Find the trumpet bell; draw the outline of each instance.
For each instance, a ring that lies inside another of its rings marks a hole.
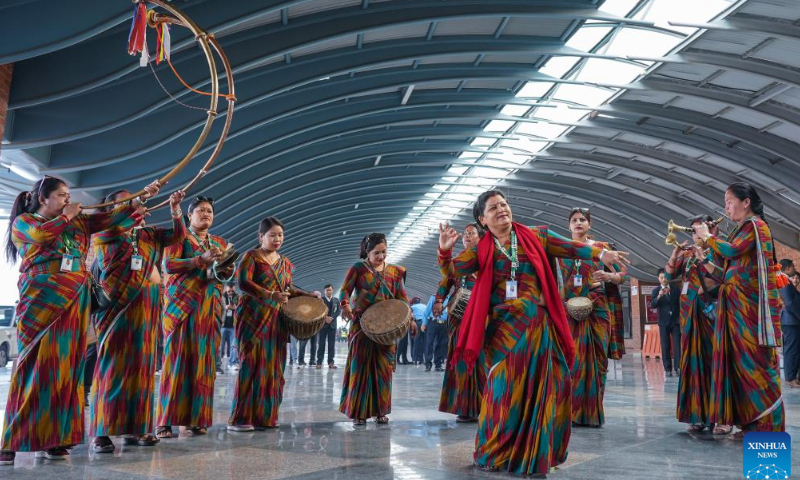
[[[674,232],[679,231],[693,233],[695,228],[691,227],[685,227],[675,224],[673,220],[670,220],[668,224],[668,230],[669,234],[674,234]]]

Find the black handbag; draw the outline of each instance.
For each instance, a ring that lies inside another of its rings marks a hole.
[[[104,290],[102,288],[99,283],[92,281],[90,286],[91,294],[91,311],[96,312],[106,310],[110,306],[111,300]]]
[[[98,262],[95,260],[90,270],[91,277],[90,282],[91,305],[90,308],[91,312],[97,312],[105,310],[110,306],[111,300],[100,284],[98,279],[100,275]]]

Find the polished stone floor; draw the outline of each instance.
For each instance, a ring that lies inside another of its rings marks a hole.
[[[118,446],[115,454],[89,454],[85,444],[75,448],[66,463],[34,458],[34,454],[19,454],[15,467],[0,467],[0,478],[77,480],[96,479],[246,480],[251,479],[408,479],[513,478],[507,475],[478,472],[470,465],[476,426],[457,424],[454,417],[437,411],[442,373],[424,372],[422,367],[400,366],[394,378],[393,409],[389,426],[370,424],[358,432],[337,410],[345,355],[341,351],[337,357],[340,368],[333,371],[294,367],[287,370],[285,397],[281,412],[281,427],[273,432],[230,433],[225,430],[235,376],[228,374],[217,377],[214,423],[207,436],[191,438],[181,432],[180,438],[163,441],[154,448]],[[691,435],[673,418],[677,378],[666,378],[658,361],[644,360],[639,355],[628,355],[622,362],[612,362],[605,399],[606,425],[601,429],[573,429],[568,462],[547,476],[553,480],[618,478],[637,479],[742,478],[742,445],[708,434]],[[787,390],[787,432],[800,438],[800,389]],[[5,406],[10,370],[0,368],[0,405]],[[800,453],[796,447],[793,464],[800,466]]]

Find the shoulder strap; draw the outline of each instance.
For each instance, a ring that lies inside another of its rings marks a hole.
[[[265,262],[272,273],[275,280],[278,285],[279,285],[282,292],[286,290],[286,286],[281,280],[272,264],[270,264],[268,260],[265,259]],[[279,255],[279,260],[275,263],[281,262],[283,261],[283,257]]]
[[[386,282],[383,276],[374,269],[369,263],[369,261],[363,261],[363,264],[376,276],[383,287],[385,287],[388,292],[390,297],[394,299],[395,297],[391,289]],[[388,267],[388,264],[385,266]],[[384,271],[385,274],[385,268]]]

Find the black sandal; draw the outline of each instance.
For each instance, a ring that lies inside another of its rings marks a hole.
[[[365,426],[366,424],[366,420],[362,419],[353,419],[353,422],[354,426]]]
[[[153,446],[159,443],[160,439],[158,437],[148,434],[138,436],[126,436],[124,439],[124,445],[129,446]]]
[[[187,429],[187,433],[191,436],[206,435],[208,430],[204,427],[193,426],[195,427],[190,427]]]
[[[388,424],[389,422],[389,418],[386,416],[378,416],[380,417],[376,417],[376,423],[379,424]]]
[[[171,426],[158,426],[160,427],[156,427],[155,434],[159,439],[166,439],[173,438],[173,432],[171,428]]]
[[[92,451],[95,453],[113,453],[115,449],[115,445],[108,436],[100,436],[95,438],[92,444]]]

